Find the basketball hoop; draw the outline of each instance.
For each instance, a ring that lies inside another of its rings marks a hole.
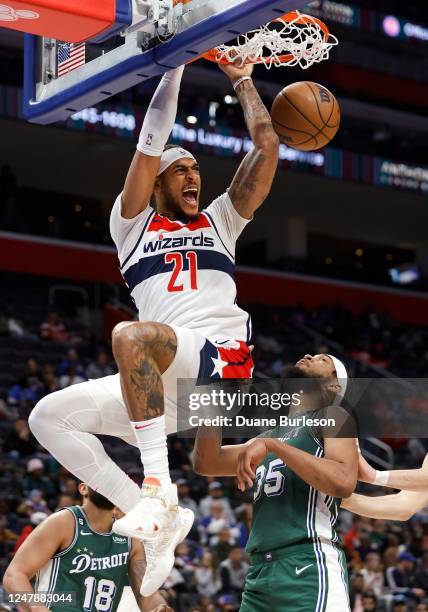
[[[203,58],[222,64],[232,63],[239,59],[244,63],[264,64],[266,68],[285,66],[299,66],[304,69],[329,58],[330,49],[338,44],[338,39],[330,33],[328,28],[321,20],[298,11],[292,11],[257,29],[239,36],[235,45],[222,45],[203,54]]]

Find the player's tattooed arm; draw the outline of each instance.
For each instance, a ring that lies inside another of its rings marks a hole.
[[[143,543],[137,540],[133,540],[128,565],[128,575],[129,583],[133,592],[139,608],[142,612],[156,612],[157,610],[167,612],[172,610],[167,605],[165,600],[159,592],[154,593],[151,597],[143,597],[140,593],[140,588],[146,569],[146,561]]]
[[[278,161],[279,149],[279,139],[273,128],[271,118],[251,79],[245,79],[236,86],[236,93],[244,113],[246,124],[252,140],[254,147],[246,156],[242,162],[230,186],[229,193],[233,204],[238,213],[245,218],[250,218],[254,212],[263,202],[269,194],[275,174]],[[237,67],[233,65],[221,66],[222,70],[227,74],[233,83],[237,82],[242,76],[250,76],[252,72],[252,66]]]
[[[177,350],[177,339],[172,328],[164,324],[147,322],[124,323],[113,331],[113,351],[121,376],[122,391],[130,418],[134,421],[145,421],[159,416],[164,413],[163,386],[161,376],[173,361]]]

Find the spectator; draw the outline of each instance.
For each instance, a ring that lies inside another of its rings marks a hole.
[[[177,547],[175,551],[175,567],[178,568],[181,573],[186,580],[190,580],[193,575],[194,569],[194,564],[193,555],[191,554],[191,550],[187,542],[181,542]]]
[[[8,526],[8,520],[6,516],[0,516],[0,550],[4,549],[4,544],[9,544],[14,542],[18,539],[18,535],[11,530]]]
[[[223,612],[234,612],[239,609],[239,605],[236,600],[234,596],[229,594],[219,596],[218,603],[219,609]]]
[[[22,378],[9,389],[8,400],[9,404],[18,406],[24,409],[32,408],[45,394],[45,389],[39,378],[32,376],[28,376]]]
[[[29,430],[28,424],[25,419],[20,418],[15,421],[12,429],[7,436],[3,445],[3,450],[6,452],[12,452],[20,457],[25,458],[32,455],[36,452],[37,444],[36,440]]]
[[[424,552],[422,559],[422,563],[420,567],[416,570],[415,575],[415,586],[422,589],[428,594],[428,552]]]
[[[61,377],[69,374],[70,367],[73,367],[76,375],[80,376],[85,381],[85,370],[83,365],[75,348],[69,348],[67,351],[66,357],[60,364],[58,368],[58,376]]]
[[[380,554],[371,551],[367,556],[363,567],[360,571],[364,579],[364,590],[367,592],[373,592],[378,599],[383,594],[384,580],[381,563]]]
[[[391,611],[394,612],[409,612],[407,601],[405,597],[401,595],[397,595],[399,596],[394,597],[392,604]]]
[[[73,499],[79,498],[80,494],[79,494],[77,486],[78,484],[75,478],[69,477],[64,480],[60,485],[61,493],[66,495],[70,495]]]
[[[17,540],[15,546],[14,551],[15,553],[23,543],[28,536],[34,529],[38,525],[42,522],[47,518],[48,514],[44,512],[36,512],[31,515],[30,520],[28,525],[24,526]]]
[[[417,604],[414,610],[414,612],[428,612],[428,608],[426,604],[424,603],[421,603]]]
[[[25,375],[37,378],[41,383],[42,381],[42,377],[39,364],[38,363],[34,358],[31,358],[26,361]]]
[[[199,595],[203,596],[212,597],[219,591],[220,583],[217,577],[213,560],[213,556],[211,552],[205,552],[202,557],[200,565],[195,569],[194,578],[196,589]]]
[[[115,374],[115,370],[110,363],[109,355],[104,351],[100,351],[97,356],[96,361],[90,363],[86,370],[86,379],[95,379]]]
[[[69,334],[64,325],[61,321],[57,313],[53,311],[48,313],[46,321],[41,324],[40,329],[40,335],[43,340],[54,342],[58,342],[62,343],[67,342],[69,338]]]
[[[239,537],[240,533],[239,529],[232,523],[228,519],[221,499],[211,501],[211,513],[209,517],[204,517],[201,521],[200,530],[202,542],[210,545],[215,545],[219,539],[218,535],[224,528],[228,528],[229,532],[229,536],[233,539],[233,545],[235,542],[235,538]]]
[[[244,553],[242,549],[238,547],[233,547],[230,552],[227,559],[220,564],[220,576],[222,587],[222,592],[226,594],[235,594],[240,599],[244,586],[245,580],[249,567],[248,563],[244,559]]]
[[[222,483],[218,481],[215,481],[210,483],[208,488],[209,492],[208,496],[202,499],[200,503],[200,509],[202,516],[206,517],[210,515],[211,511],[211,505],[213,501],[220,501],[225,511],[227,518],[231,521],[233,516],[230,504],[229,499],[224,497],[224,492]]]
[[[394,594],[404,595],[404,596],[418,601],[425,596],[425,591],[414,586],[415,582],[415,567],[416,559],[410,552],[402,552],[398,557],[398,561],[395,566],[389,567],[386,571],[386,581],[387,585]]]
[[[190,489],[187,480],[182,478],[176,481],[178,497],[179,506],[193,510],[196,519],[199,514],[199,510],[196,503],[189,495]]]
[[[59,494],[55,510],[55,512],[63,508],[66,508],[76,504],[76,500],[72,495],[65,493],[64,493],[60,495]]]
[[[350,606],[352,612],[362,612],[363,608],[364,579],[363,575],[360,572],[355,574],[351,575],[350,582]]]
[[[37,458],[32,458],[27,465],[27,471],[28,475],[24,478],[23,485],[25,491],[30,491],[36,489],[41,491],[48,498],[54,497],[55,492],[55,488],[51,480],[46,476],[43,462]]]
[[[377,599],[374,593],[363,593],[362,600],[362,612],[377,612]]]
[[[249,534],[251,527],[253,512],[253,507],[251,503],[245,503],[238,509],[238,515],[239,521],[237,527],[239,530],[239,545],[241,548],[245,548],[248,540]]]
[[[227,528],[223,528],[218,535],[218,540],[217,544],[212,547],[213,556],[216,566],[217,566],[228,557],[230,551],[234,545],[234,541],[231,537],[230,530]]]
[[[28,493],[28,497],[18,506],[17,510],[18,514],[25,515],[29,517],[35,513],[42,512],[50,514],[46,501],[43,497],[42,491],[34,489]]]
[[[68,368],[67,373],[61,376],[59,380],[59,385],[61,389],[80,383],[85,382],[85,378],[78,373],[76,366],[70,365]]]

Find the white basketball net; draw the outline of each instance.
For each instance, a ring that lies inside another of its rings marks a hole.
[[[311,16],[296,12],[296,17],[288,22],[281,18],[245,34],[240,35],[236,45],[222,45],[216,48],[216,62],[224,59],[229,62],[234,62],[237,58],[241,58],[242,62],[263,63],[268,70],[273,66],[299,66],[304,69],[329,58],[330,49],[338,44],[338,39],[330,33],[326,34],[315,19]]]

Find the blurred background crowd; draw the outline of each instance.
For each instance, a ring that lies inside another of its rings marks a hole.
[[[238,301],[252,313],[257,377],[276,377],[305,353],[335,353],[345,361],[353,378],[426,378],[428,373],[428,250],[426,242],[428,174],[426,166],[428,7],[417,0],[325,1],[310,7],[341,40],[328,62],[305,71],[256,69],[253,77],[268,108],[280,89],[295,80],[311,80],[327,86],[338,98],[342,113],[341,129],[330,146],[316,153],[302,154],[281,146],[278,172],[270,195],[237,244]],[[30,124],[22,118],[23,35],[0,29],[0,575],[28,533],[55,509],[80,502],[75,479],[38,445],[28,428],[28,417],[36,402],[47,393],[117,371],[109,349],[112,326],[134,316],[135,312],[126,295],[108,230],[108,217],[134,152],[140,125],[157,80],[147,81],[65,121],[48,127]],[[191,508],[198,517],[187,541],[177,547],[175,567],[163,589],[177,612],[237,610],[248,564],[245,547],[251,522],[251,494],[240,494],[233,479],[214,480],[196,476],[191,468],[192,441],[174,438],[169,441],[171,470],[183,505]],[[428,512],[423,511],[407,522],[371,521],[340,512],[340,531],[348,562],[352,612],[428,612]],[[199,62],[185,69],[173,142],[193,150],[201,165],[204,206],[226,189],[243,155],[246,134],[239,104],[224,76],[212,64]],[[379,400],[376,413],[386,415],[384,432],[375,442],[365,442],[366,455],[379,466],[419,467],[428,448],[422,426],[419,437],[404,434]],[[138,482],[143,479],[137,450],[106,436],[102,441],[115,460]],[[428,414],[426,396],[418,408]],[[361,487],[364,492],[385,493],[372,487]]]

